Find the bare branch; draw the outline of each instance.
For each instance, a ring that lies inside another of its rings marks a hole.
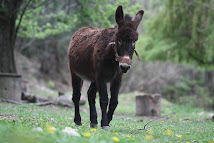
[[[175,114],[175,112],[169,114],[162,116],[161,116],[153,120],[152,120],[145,124],[143,128],[136,129],[139,130],[147,130],[147,129],[155,126],[159,126],[160,125],[156,125],[150,126],[146,128],[146,126],[150,123],[165,117],[171,115]]]
[[[27,8],[32,0],[28,0],[28,1],[23,10],[20,17],[19,22],[17,26],[15,31],[15,35],[14,39],[16,39],[17,34],[22,20],[24,14]]]

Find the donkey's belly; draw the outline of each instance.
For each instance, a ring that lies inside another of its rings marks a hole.
[[[90,81],[95,81],[95,77],[94,73],[90,73],[90,72],[85,71],[83,72],[76,72],[74,73],[82,79]],[[87,73],[86,74],[86,72],[87,72]]]
[[[88,80],[90,81],[94,81],[95,79],[95,73],[94,71],[92,62],[90,58],[88,57],[82,57],[80,61],[80,59],[78,60],[77,58],[73,60],[71,58],[70,66],[72,74],[73,73],[80,77],[82,79]]]

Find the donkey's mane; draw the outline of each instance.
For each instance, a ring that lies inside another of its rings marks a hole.
[[[128,14],[125,15],[125,20],[132,21],[132,17]]]

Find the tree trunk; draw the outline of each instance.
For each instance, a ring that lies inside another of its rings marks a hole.
[[[136,115],[139,116],[160,116],[161,114],[161,95],[159,94],[143,94],[136,96]]]
[[[11,1],[5,0],[0,0],[0,10],[1,8],[0,17],[0,72],[5,73],[15,73],[17,72],[15,63],[14,54],[14,50],[16,34],[16,27],[15,23],[17,18],[18,8],[20,7],[22,0],[9,0]]]

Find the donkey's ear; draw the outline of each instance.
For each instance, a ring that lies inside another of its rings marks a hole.
[[[115,14],[115,19],[117,24],[119,25],[123,22],[124,18],[123,9],[121,5],[119,6],[118,7]]]
[[[140,10],[136,15],[134,19],[134,21],[137,27],[138,27],[138,26],[141,21],[144,14],[144,11],[142,10]]]

